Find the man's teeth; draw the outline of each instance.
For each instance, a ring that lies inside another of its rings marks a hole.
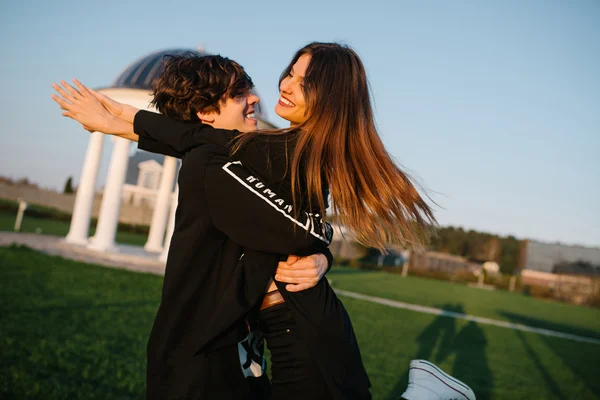
[[[252,119],[255,119],[255,113],[253,112],[248,114],[247,113],[246,118]]]
[[[280,101],[285,104],[289,106],[294,106],[294,104],[288,100],[282,97],[280,97]]]

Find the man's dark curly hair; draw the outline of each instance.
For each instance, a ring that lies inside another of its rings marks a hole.
[[[151,104],[162,114],[181,121],[190,122],[200,122],[196,112],[220,112],[221,101],[239,96],[244,94],[253,88],[253,82],[241,65],[234,61],[219,55],[211,55],[199,56],[192,53],[175,56],[164,56],[164,69],[152,83],[153,97]]]

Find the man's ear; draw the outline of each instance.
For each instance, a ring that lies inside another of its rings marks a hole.
[[[210,124],[214,123],[215,119],[215,115],[216,113],[214,111],[209,113],[197,112],[197,116],[203,124]]]

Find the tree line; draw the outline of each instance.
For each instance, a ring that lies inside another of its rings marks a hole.
[[[505,274],[511,274],[518,270],[521,250],[521,241],[511,235],[504,237],[488,233],[484,233],[471,230],[465,230],[460,227],[456,227],[448,226],[437,229],[437,235],[433,237],[429,246],[429,250],[442,252],[464,257],[471,261],[480,263],[488,261],[494,261],[498,263],[500,267],[500,271]]]

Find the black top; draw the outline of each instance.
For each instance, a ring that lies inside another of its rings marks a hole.
[[[180,332],[181,339],[200,337],[199,350],[206,343],[215,344],[215,333],[222,336],[227,330],[227,319],[242,318],[241,310],[248,310],[259,301],[279,259],[288,254],[307,255],[321,252],[331,257],[327,247],[332,235],[331,227],[323,222],[319,213],[295,212],[292,207],[290,174],[287,169],[287,157],[295,142],[293,136],[258,136],[240,151],[231,163],[228,156],[233,138],[240,132],[217,129],[201,124],[185,124],[151,112],[141,111],[135,116],[134,129],[140,136],[139,146],[143,149],[178,157],[185,155],[179,179],[180,199],[169,257],[173,257],[174,270],[189,265],[189,260],[179,254],[178,247],[190,248],[189,238],[185,233],[185,227],[195,219],[208,218],[212,221],[209,234],[203,236],[206,247],[222,248],[224,243],[212,240],[218,237],[222,241],[227,236],[245,248],[241,267],[235,260],[201,257],[204,270],[219,264],[221,278],[227,276],[231,284],[221,285],[209,282],[215,269],[204,274],[203,287],[210,287],[220,301],[204,299],[196,311],[197,316],[210,314],[210,331]],[[355,335],[348,314],[326,280],[322,279],[315,287],[301,292],[293,293],[287,291],[284,283],[275,281],[296,320],[300,336],[307,344],[326,380],[335,399],[368,399],[370,383],[363,366]],[[177,272],[166,271],[161,310],[169,292],[176,292]],[[217,253],[224,258],[241,254],[241,249],[236,252],[227,249]],[[193,301],[191,296],[185,299],[175,299],[174,309],[181,308],[181,304]],[[206,209],[208,215],[204,218],[200,209]],[[201,250],[187,249],[195,254]],[[161,313],[159,308],[155,329]],[[199,171],[205,177],[199,179]]]

